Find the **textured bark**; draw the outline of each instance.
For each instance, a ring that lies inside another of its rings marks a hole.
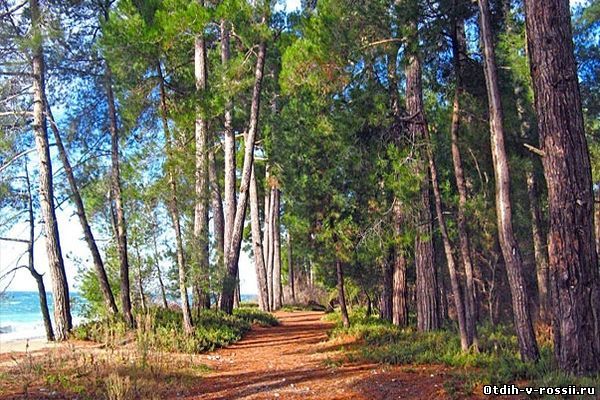
[[[259,214],[258,193],[256,179],[253,164],[251,171],[251,176],[249,192],[252,242],[253,247],[254,261],[256,271],[258,288],[258,299],[261,310],[266,311],[270,311],[269,299],[267,287],[267,275],[261,237],[261,230]]]
[[[419,331],[429,331],[439,329],[441,320],[439,315],[440,307],[438,296],[438,286],[434,262],[434,255],[432,227],[432,219],[429,192],[429,182],[425,166],[421,164],[417,167],[424,176],[421,186],[421,192],[417,224],[417,232],[415,242],[415,256],[417,287],[417,327]],[[420,142],[425,139],[423,125],[416,117],[423,109],[422,102],[421,63],[417,54],[409,54],[406,69],[406,111],[411,117],[409,128],[410,133],[415,140]],[[416,27],[414,23],[412,29],[416,34]],[[424,153],[423,160],[427,157]]]
[[[514,321],[518,339],[521,357],[525,361],[538,361],[539,353],[533,328],[529,303],[529,297],[526,291],[526,282],[524,278],[522,257],[514,234],[512,222],[512,207],[510,197],[510,175],[507,154],[506,154],[503,124],[503,111],[499,89],[489,5],[488,0],[479,0],[481,38],[484,52],[484,68],[488,97],[491,140],[496,192],[496,210],[499,240],[507,271],[508,279],[511,291]]]
[[[281,308],[282,304],[282,293],[283,295],[281,276],[281,248],[280,225],[280,199],[281,193],[279,189],[275,188],[274,193],[275,200],[273,210],[273,285],[273,309],[276,310]]]
[[[152,236],[153,244],[153,248],[155,263],[156,272],[159,284],[159,286],[163,308],[168,309],[168,304],[166,294],[166,292],[159,260],[160,259],[158,249],[156,233],[157,225],[156,220],[152,212],[150,210],[148,215],[152,215],[153,229]]]
[[[292,246],[291,234],[288,227],[287,240],[287,250],[288,272],[288,277],[290,288],[290,299],[292,304],[296,303],[295,288],[295,276],[294,265],[292,255],[293,257]]]
[[[543,2],[526,0],[525,4],[528,45],[541,148],[544,152],[542,159],[548,190],[549,218],[548,250],[552,289],[554,318],[554,349],[556,359],[561,370],[576,374],[594,374],[600,371],[600,284],[598,256],[595,247],[593,220],[594,206],[590,160],[584,129],[582,107],[578,83],[577,69],[573,49],[569,4],[569,0],[547,0]]]
[[[38,289],[38,296],[46,334],[47,341],[54,341],[55,338],[49,311],[45,286],[43,279],[43,275],[37,272],[35,268],[34,257],[35,229],[35,223],[33,203],[33,196],[31,188],[31,184],[28,167],[26,163],[25,168],[25,180],[26,180],[29,227],[28,254],[28,269],[36,281]]]
[[[402,248],[400,244],[395,244],[394,253],[393,288],[393,310],[392,321],[396,326],[408,326],[408,305],[407,301],[408,297],[407,278],[407,262]],[[401,236],[402,230],[402,225],[404,222],[404,217],[401,204],[396,200],[393,206],[394,229],[397,237]]]
[[[30,8],[32,24],[32,33],[36,38],[32,54],[33,96],[33,126],[37,151],[39,160],[39,181],[40,205],[44,222],[45,238],[49,269],[51,274],[54,303],[54,314],[56,326],[56,339],[62,341],[67,339],[72,326],[69,298],[69,292],[60,243],[58,227],[55,211],[54,201],[52,169],[48,138],[44,96],[45,90],[45,67],[41,35],[39,5],[37,0],[30,0]]]
[[[459,239],[461,259],[465,275],[465,294],[464,298],[465,310],[465,324],[469,341],[476,344],[477,340],[476,323],[478,314],[477,309],[476,292],[474,282],[474,271],[466,213],[467,205],[467,188],[459,142],[460,122],[460,98],[463,92],[462,81],[462,71],[466,56],[466,42],[464,28],[463,20],[454,22],[453,53],[456,86],[454,95],[451,128],[451,150],[458,195],[457,224]]]
[[[274,299],[275,294],[274,283],[274,256],[275,252],[274,247],[274,223],[275,195],[273,187],[269,191],[269,201],[267,210],[269,217],[269,223],[265,233],[267,236],[267,246],[266,261],[267,269],[268,287],[270,308],[274,309],[275,300]]]
[[[537,180],[533,169],[527,170],[527,183],[531,221],[532,233],[534,245],[534,251],[536,263],[536,271],[538,290],[539,312],[540,319],[544,321],[549,321],[549,295],[548,291],[549,285],[549,279],[548,256],[546,246],[546,241],[542,226],[542,215],[538,198],[539,194],[537,186]]]
[[[208,152],[208,169],[210,189],[212,209],[213,219],[213,234],[216,238],[217,260],[217,264],[220,270],[224,264],[225,240],[225,228],[224,213],[220,187],[219,187],[217,167],[216,165],[214,151],[215,144],[213,143]]]
[[[345,296],[344,284],[343,267],[340,261],[336,259],[335,263],[336,267],[337,287],[338,293],[338,299],[340,306],[342,321],[344,327],[349,327],[350,325]]]
[[[182,312],[183,316],[183,326],[185,334],[191,334],[193,331],[193,324],[187,289],[187,266],[183,242],[178,201],[177,193],[178,193],[173,162],[173,147],[174,139],[168,124],[168,109],[164,78],[159,61],[157,67],[159,78],[160,104],[161,119],[165,138],[165,145],[167,160],[166,169],[170,191],[170,195],[168,207],[170,212],[176,241],[176,254],[178,270],[178,279]],[[159,268],[159,280],[161,287],[164,305],[167,309],[166,297]],[[156,253],[156,241],[154,242]]]
[[[595,208],[595,225],[596,245],[597,252],[599,259],[600,257],[600,190],[599,188],[597,195],[596,193]]]
[[[225,104],[224,123],[224,214],[224,223],[225,227],[224,234],[224,248],[229,249],[231,238],[236,209],[236,156],[235,158],[236,148],[235,137],[232,123],[233,115],[233,102],[229,100]],[[221,62],[226,69],[230,58],[230,35],[227,21],[222,20],[220,28],[221,30]],[[227,259],[224,263],[227,264]]]
[[[382,261],[381,269],[382,277],[382,292],[380,298],[380,317],[384,320],[392,322],[393,317],[393,277],[394,271],[393,267],[392,260],[386,259]]]
[[[84,236],[87,245],[92,255],[92,259],[100,287],[108,312],[114,315],[118,313],[117,307],[108,279],[104,266],[104,264],[88,221],[86,212],[70,162],[56,123],[44,92],[44,97],[45,107],[50,126],[53,132],[59,156],[65,172],[71,193],[71,198],[74,204]]]
[[[255,72],[255,78],[253,90],[249,125],[244,152],[244,160],[242,169],[239,196],[235,216],[230,245],[226,250],[227,254],[227,275],[224,280],[220,298],[220,306],[222,310],[228,313],[232,312],[233,306],[234,286],[238,271],[238,265],[248,196],[248,192],[251,174],[251,170],[254,160],[254,148],[259,116],[260,104],[260,100],[266,52],[266,42],[261,42],[259,46],[257,62]]]
[[[210,306],[208,294],[209,284],[209,238],[208,215],[209,192],[208,181],[208,129],[207,122],[202,110],[198,110],[195,122],[195,193],[194,222],[193,233],[195,245],[195,257],[197,272],[194,283],[199,289],[197,303],[199,307]],[[194,46],[194,53],[196,90],[200,92],[207,90],[207,75],[208,77],[205,39],[201,36],[196,36]]]

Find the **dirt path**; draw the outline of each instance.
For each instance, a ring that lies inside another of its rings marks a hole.
[[[343,399],[364,400],[383,399],[448,399],[443,387],[447,375],[441,367],[388,367],[372,364],[344,364],[340,366],[335,360],[340,357],[340,348],[343,344],[332,345],[326,342],[328,329],[333,326],[321,320],[323,314],[315,312],[277,313],[282,324],[278,327],[253,329],[243,340],[234,345],[207,355],[205,363],[214,370],[202,379],[192,396],[185,396],[189,399],[310,399],[328,400]]]

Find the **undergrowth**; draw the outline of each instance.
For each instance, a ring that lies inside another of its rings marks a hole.
[[[537,387],[541,386],[564,387],[571,385],[596,387],[596,393],[600,393],[600,376],[588,378],[576,378],[557,371],[552,354],[552,345],[548,337],[539,337],[541,358],[536,364],[520,361],[517,340],[510,327],[503,325],[484,325],[478,327],[479,351],[472,350],[465,352],[461,351],[459,335],[451,326],[439,331],[423,333],[419,332],[413,327],[401,328],[373,316],[366,316],[364,310],[358,308],[351,316],[351,326],[344,329],[339,321],[339,313],[331,314],[325,317],[331,321],[339,322],[329,335],[332,339],[345,336],[355,337],[360,345],[346,351],[349,358],[388,364],[437,364],[453,367],[455,375],[446,384],[446,391],[453,396],[468,395],[477,385],[492,384],[498,385],[519,382]]]

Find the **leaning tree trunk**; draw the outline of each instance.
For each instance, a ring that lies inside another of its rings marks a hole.
[[[251,228],[254,260],[257,278],[258,290],[258,299],[261,310],[266,311],[270,311],[269,298],[267,288],[267,275],[261,237],[261,231],[259,214],[258,193],[256,179],[253,164],[251,171],[251,176],[249,192],[250,198],[249,197],[250,206]]]
[[[418,170],[424,176],[420,191],[420,197],[415,247],[417,314],[417,329],[422,332],[435,330],[440,327],[440,312],[438,286],[434,262],[434,255],[432,225],[432,218],[430,205],[429,182],[426,170],[421,161],[419,161]],[[409,130],[415,141],[421,142],[425,139],[423,125],[415,116],[419,116],[422,110],[421,62],[416,54],[409,54],[406,69],[406,111],[411,116]],[[412,30],[416,33],[416,24],[413,24]],[[423,154],[424,159],[427,154]]]
[[[199,289],[196,301],[199,308],[203,308],[209,305],[209,238],[208,215],[208,199],[209,195],[208,178],[208,127],[204,110],[198,109],[195,123],[195,195],[194,218],[193,234],[195,245],[197,275],[194,284]],[[208,74],[207,70],[206,47],[205,39],[200,35],[195,38],[194,50],[196,91],[203,92],[207,90],[207,80]]]
[[[33,91],[33,126],[37,151],[39,159],[39,181],[40,203],[44,224],[45,238],[49,269],[51,274],[54,300],[54,312],[56,327],[56,338],[60,341],[67,339],[72,326],[69,298],[69,292],[60,243],[58,225],[55,212],[52,169],[48,138],[44,96],[45,90],[45,67],[42,43],[42,34],[40,24],[40,13],[38,0],[30,0],[30,8],[32,24],[32,32],[35,38],[32,59]]]
[[[510,176],[508,159],[505,147],[505,138],[503,126],[503,112],[498,81],[490,13],[488,0],[479,0],[481,38],[483,43],[484,57],[484,69],[488,94],[491,140],[496,192],[496,209],[499,241],[506,266],[509,284],[511,290],[514,321],[518,339],[521,357],[525,361],[535,361],[539,359],[539,353],[534,332],[526,283],[524,276],[522,259],[518,244],[513,230],[512,217],[512,207],[510,197]]]
[[[276,187],[274,190],[274,195],[275,199],[273,209],[273,284],[273,309],[280,309],[282,305],[282,293],[281,270],[281,252],[280,217],[280,190]]]
[[[337,284],[338,296],[338,302],[339,300],[343,326],[347,328],[350,324],[347,308],[345,295],[344,284],[343,268],[341,262],[338,260],[335,261],[336,269]]]
[[[47,341],[54,341],[55,338],[47,300],[47,296],[42,274],[38,273],[34,265],[35,224],[33,202],[33,197],[31,187],[31,183],[29,175],[29,171],[26,162],[25,167],[25,178],[26,182],[29,226],[28,255],[28,269],[36,281],[38,289],[38,294],[46,335]]]
[[[84,234],[84,238],[92,256],[93,263],[107,310],[113,315],[118,314],[117,306],[111,289],[103,262],[89,223],[87,217],[84,206],[68,155],[62,141],[58,127],[52,113],[44,92],[44,99],[47,115],[57,146],[59,157],[63,165],[64,169],[70,189],[72,199],[75,205],[77,214]]]
[[[168,205],[175,235],[176,245],[176,255],[178,270],[178,280],[180,292],[181,306],[183,317],[183,324],[184,332],[189,335],[193,332],[193,326],[191,310],[189,302],[187,287],[187,265],[186,261],[182,235],[181,222],[178,201],[177,191],[176,173],[174,164],[173,147],[174,139],[168,124],[168,113],[167,98],[163,73],[159,61],[157,65],[157,72],[159,77],[160,102],[161,106],[160,110],[165,140],[165,145],[167,160],[166,167],[167,171],[168,183],[170,189]],[[166,297],[159,268],[159,282],[161,286],[163,301],[166,309],[167,307]],[[154,239],[155,253],[156,251],[156,239]]]
[[[590,159],[584,129],[582,107],[579,89],[576,62],[574,58],[569,4],[569,0],[554,0],[538,1],[526,0],[525,4],[528,46],[541,146],[544,155],[542,159],[548,190],[549,218],[548,250],[552,289],[554,320],[554,353],[559,366],[562,370],[575,374],[594,374],[600,372],[600,283],[598,257],[595,247],[593,220],[594,204]]]
[[[234,300],[234,290],[238,272],[238,265],[248,196],[248,192],[251,174],[251,169],[254,162],[254,148],[259,116],[260,104],[260,100],[266,53],[266,42],[261,42],[259,46],[257,62],[255,72],[255,78],[252,97],[249,126],[246,138],[244,153],[244,159],[241,178],[239,197],[234,220],[230,245],[226,250],[227,268],[220,297],[220,309],[230,314],[232,313]],[[262,22],[265,23],[264,17]]]
[[[534,251],[536,263],[536,271],[539,299],[539,316],[542,321],[549,321],[549,295],[548,291],[549,285],[549,277],[548,258],[542,224],[542,215],[539,203],[539,195],[533,164],[527,172],[527,185],[531,218],[532,233],[534,245]]]
[[[476,331],[477,311],[476,292],[474,282],[474,271],[472,259],[470,240],[467,223],[467,188],[459,142],[460,120],[461,107],[460,98],[463,92],[462,81],[462,71],[466,56],[466,43],[463,20],[454,22],[453,50],[454,68],[456,77],[451,126],[451,148],[453,164],[458,194],[457,224],[461,258],[464,269],[466,283],[465,288],[465,324],[468,336],[473,344],[477,344],[478,340]]]

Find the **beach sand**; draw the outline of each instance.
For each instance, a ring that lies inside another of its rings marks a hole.
[[[48,342],[45,338],[35,338],[33,339],[23,339],[4,341],[0,341],[0,354],[15,352],[19,352],[19,353],[28,351],[29,352],[36,351],[48,348],[52,348],[57,346],[57,343]]]

